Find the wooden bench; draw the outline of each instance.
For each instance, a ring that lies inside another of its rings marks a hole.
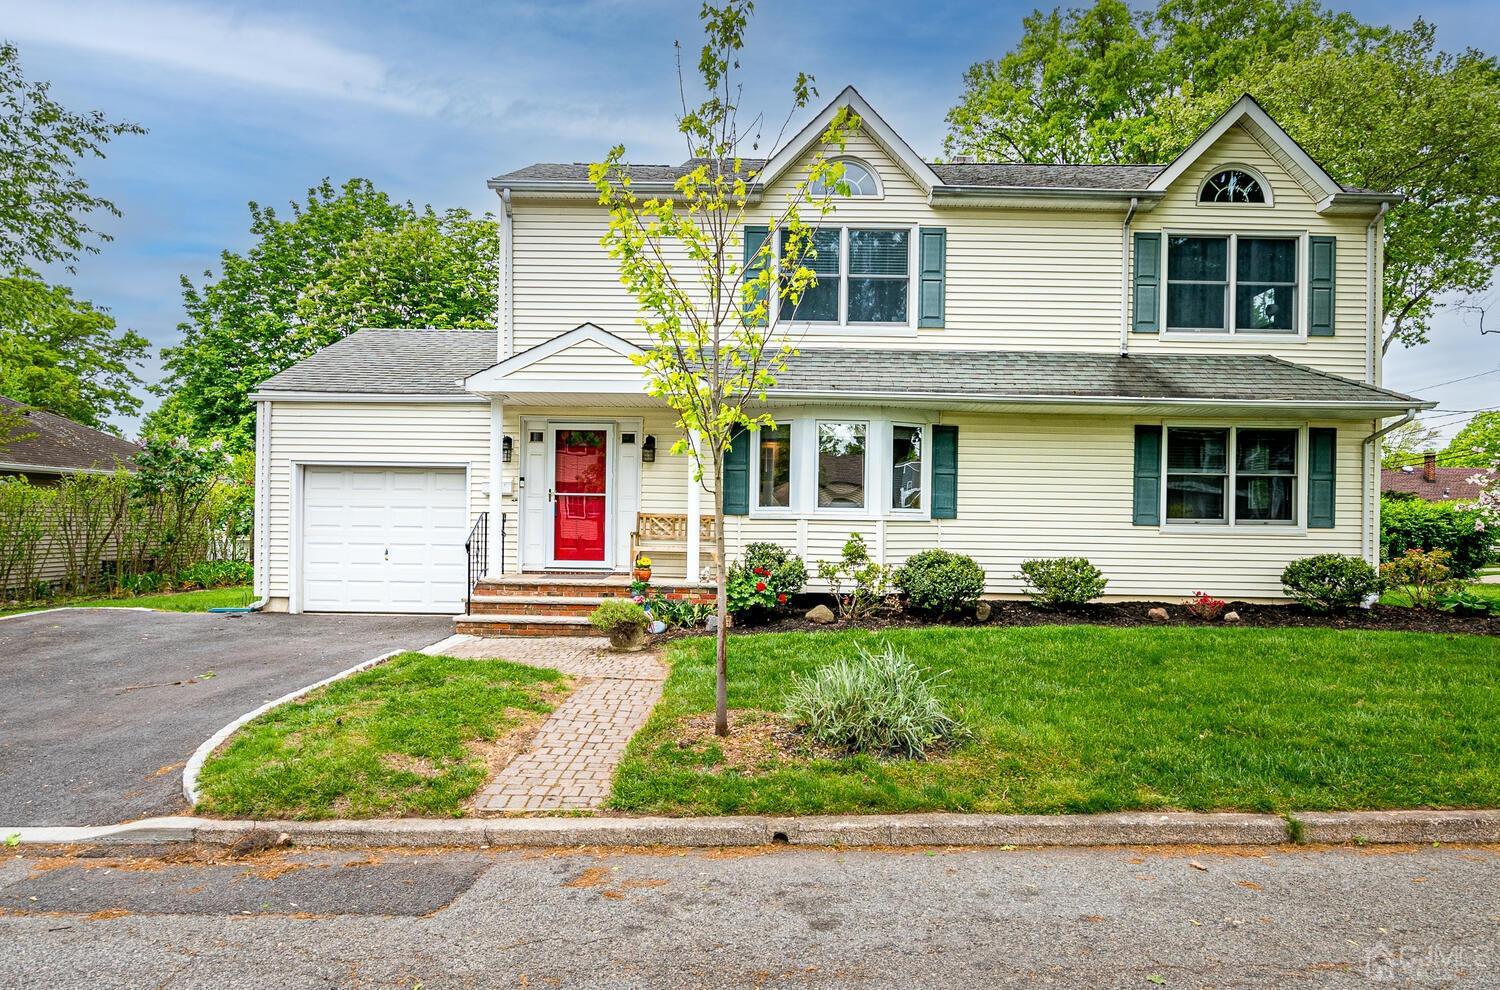
[[[636,530],[631,535],[631,564],[642,553],[649,555],[653,553],[686,553],[688,549],[688,518],[687,514],[667,513],[638,513]],[[700,520],[700,553],[707,552],[717,562],[717,549],[715,535],[714,516],[702,516]]]

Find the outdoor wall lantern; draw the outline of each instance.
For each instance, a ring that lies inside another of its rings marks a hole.
[[[513,453],[514,441],[512,436],[504,435],[502,441],[502,459],[503,463],[511,463],[513,458]]]
[[[647,435],[644,440],[642,447],[641,454],[642,461],[646,463],[654,463],[656,455],[656,440],[654,435]]]

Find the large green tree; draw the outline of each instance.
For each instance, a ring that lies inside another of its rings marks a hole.
[[[1476,415],[1458,432],[1439,456],[1439,462],[1446,466],[1456,466],[1484,468],[1500,465],[1500,412],[1492,411]]]
[[[136,123],[110,121],[99,111],[75,113],[52,99],[47,82],[28,82],[22,71],[16,46],[5,42],[0,45],[0,274],[32,273],[43,265],[64,264],[71,270],[80,253],[97,253],[97,241],[109,241],[111,236],[90,226],[90,215],[96,212],[119,216],[120,212],[112,201],[94,194],[76,168],[84,157],[103,158],[105,146],[116,136],[145,133]]]
[[[1117,0],[1099,0],[1090,8],[1032,14],[1014,51],[968,70],[965,97],[949,114],[948,152],[992,159],[1088,163],[1168,162],[1241,95],[1251,92],[1307,151],[1343,183],[1398,192],[1407,198],[1387,216],[1384,347],[1425,342],[1433,313],[1446,296],[1487,291],[1500,257],[1500,68],[1493,57],[1471,50],[1456,55],[1437,50],[1432,27],[1420,20],[1407,30],[1371,26],[1307,0],[1164,0],[1155,8],[1134,14]]]
[[[114,430],[107,420],[112,415],[132,415],[140,411],[142,384],[132,367],[148,353],[148,341],[131,330],[118,331],[113,316],[87,302],[75,299],[67,288],[49,286],[28,277],[0,278],[0,394],[96,428]]]
[[[167,399],[147,424],[152,432],[169,431],[222,439],[241,451],[253,444],[253,408],[247,397],[262,381],[360,327],[493,328],[498,241],[494,221],[456,209],[441,214],[392,199],[365,179],[352,179],[336,188],[325,179],[284,217],[272,208],[250,203],[252,247],[243,253],[223,252],[219,272],[205,272],[201,285],[182,277],[186,321],[179,325],[183,342],[164,350]]]

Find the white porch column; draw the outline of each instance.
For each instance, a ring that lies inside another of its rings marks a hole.
[[[503,485],[504,473],[503,450],[503,401],[497,396],[492,396],[490,400],[489,488],[488,507],[488,540],[486,577],[496,577],[502,574],[503,539],[501,521],[503,509]]]
[[[702,486],[694,476],[696,471],[698,446],[696,434],[689,432],[688,441],[691,448],[690,455],[687,459],[687,541],[686,582],[695,583],[700,580],[701,540],[701,496]]]

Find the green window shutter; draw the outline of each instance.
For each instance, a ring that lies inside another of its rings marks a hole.
[[[1160,504],[1162,427],[1155,425],[1136,425],[1135,432],[1133,524],[1151,526],[1160,525]]]
[[[1309,528],[1333,528],[1335,524],[1336,428],[1310,428],[1309,432],[1307,524]]]
[[[1134,237],[1133,331],[1139,333],[1158,333],[1160,328],[1161,256],[1160,241],[1161,235],[1157,232],[1137,232]]]
[[[1311,236],[1309,240],[1309,321],[1308,335],[1313,336],[1334,336],[1336,294],[1335,289],[1336,257],[1336,238],[1331,236]]]
[[[724,451],[723,459],[723,507],[726,515],[749,515],[749,484],[751,440],[753,435],[741,427],[733,433],[730,446]]]
[[[951,519],[957,517],[958,439],[958,427],[954,425],[933,425],[932,480],[932,519]]]
[[[919,327],[945,327],[946,229],[924,227],[920,229],[919,308]]]
[[[767,258],[763,256],[756,262],[757,255],[769,235],[769,228],[764,225],[745,225],[744,230],[744,257],[743,261],[746,271],[744,277],[746,281],[753,279],[766,264]],[[756,302],[766,299],[766,295],[764,291],[756,293]],[[762,326],[766,323],[765,318],[755,321]],[[747,319],[751,307],[747,304],[746,309]]]

